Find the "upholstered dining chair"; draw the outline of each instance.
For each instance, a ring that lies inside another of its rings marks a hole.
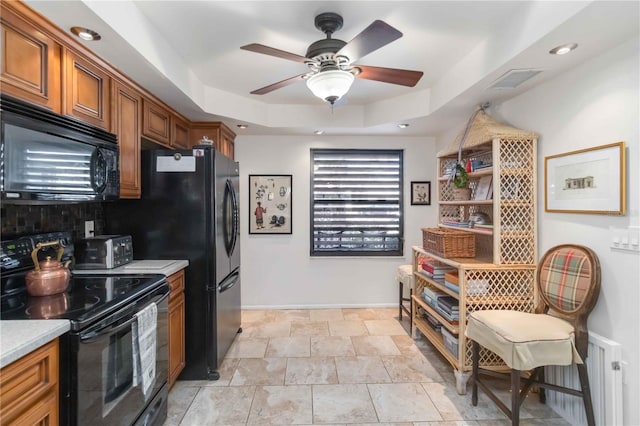
[[[536,284],[538,288],[539,301],[533,313],[505,310],[489,310],[475,311],[469,315],[465,334],[472,342],[472,405],[477,406],[479,386],[512,421],[512,425],[519,425],[519,408],[534,384],[540,388],[540,402],[545,403],[545,388],[582,397],[589,426],[595,424],[586,364],[588,341],[587,318],[595,305],[600,291],[601,276],[599,261],[595,253],[588,247],[566,244],[553,247],[544,254],[538,266]],[[480,375],[505,375],[479,368],[480,346],[497,354],[510,369],[511,393],[511,405],[510,409],[497,397]],[[576,364],[580,381],[581,389],[577,390],[548,383],[544,380],[544,367],[548,365],[567,365]]]

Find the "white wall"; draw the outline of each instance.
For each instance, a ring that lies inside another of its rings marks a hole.
[[[609,249],[611,240],[610,227],[621,228],[640,225],[639,210],[640,178],[639,141],[640,46],[636,38],[617,48],[507,102],[490,108],[489,113],[498,120],[520,128],[534,131],[540,134],[538,148],[538,197],[539,251],[540,255],[555,244],[570,243],[583,244],[593,249],[600,258],[602,273],[602,287],[598,302],[589,319],[590,330],[622,344],[624,393],[624,425],[640,425],[640,290],[640,254]],[[548,213],[544,212],[544,157],[551,155],[607,144],[625,140],[627,147],[627,214],[623,216],[610,216],[586,214]],[[438,146],[448,146],[450,135],[438,141]]]
[[[435,225],[437,211],[434,188],[435,182],[435,141],[428,138],[402,137],[350,137],[328,136],[303,137],[283,136],[239,136],[235,143],[235,156],[240,164],[241,192],[241,208],[242,303],[244,308],[272,308],[397,306],[398,292],[395,276],[398,265],[410,263],[412,245],[422,245],[421,228]],[[404,149],[404,170],[405,244],[403,257],[348,258],[313,258],[309,256],[310,182],[310,148],[345,148]],[[292,235],[248,235],[248,174],[292,174]],[[432,206],[411,206],[409,188],[412,181],[432,181]]]

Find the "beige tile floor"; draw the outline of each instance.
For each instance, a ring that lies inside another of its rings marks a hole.
[[[405,315],[399,323],[397,309],[326,309],[322,310],[295,310],[243,311],[242,323],[243,333],[238,335],[222,364],[218,381],[178,381],[169,395],[168,417],[165,426],[180,425],[194,426],[217,425],[327,425],[460,426],[507,425],[511,423],[481,391],[477,408],[471,405],[470,388],[468,395],[457,395],[451,366],[424,338],[413,340],[407,333],[409,322]],[[552,409],[539,403],[535,395],[525,402],[521,411],[521,425],[568,425]],[[509,399],[507,387],[501,383],[496,383],[505,402]]]

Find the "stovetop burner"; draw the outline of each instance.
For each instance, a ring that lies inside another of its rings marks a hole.
[[[101,300],[99,296],[86,294],[78,296],[74,294],[65,293],[55,294],[55,295],[39,297],[32,297],[28,299],[25,313],[28,318],[33,319],[44,319],[70,317],[90,310],[96,306]]]

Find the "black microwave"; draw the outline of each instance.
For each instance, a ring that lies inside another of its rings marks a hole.
[[[65,202],[111,201],[119,198],[119,155],[116,135],[66,116],[63,116],[3,94],[0,98],[1,143],[0,152],[0,185],[2,202],[21,204],[49,204]]]

